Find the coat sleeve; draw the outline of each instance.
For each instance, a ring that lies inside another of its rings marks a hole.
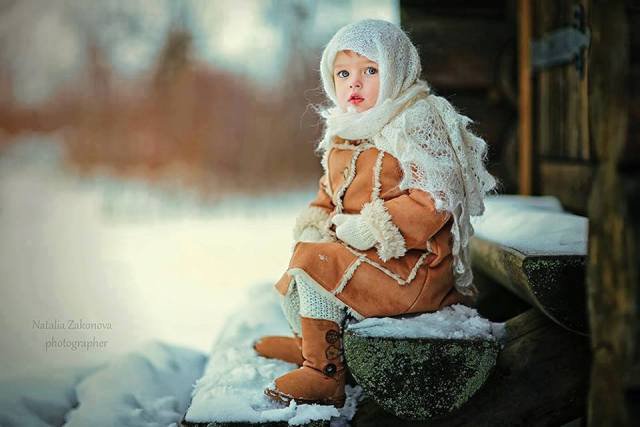
[[[317,229],[323,237],[323,239],[330,239],[327,233],[328,221],[329,217],[335,206],[326,190],[326,174],[319,179],[319,187],[316,196],[304,210],[297,217],[293,232],[294,241],[299,241],[302,232],[308,227],[312,227]]]
[[[388,200],[377,199],[364,205],[361,213],[363,219],[374,235],[377,241],[376,246],[378,254],[383,261],[403,256],[410,249],[419,249],[426,250],[429,241],[447,222],[451,216],[450,212],[436,210],[433,198],[427,193],[418,189],[410,189],[406,192]]]

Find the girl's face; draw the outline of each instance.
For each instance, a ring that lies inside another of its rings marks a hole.
[[[370,60],[366,57],[349,50],[344,50],[337,53],[334,63],[333,72],[334,83],[339,106],[343,111],[347,111],[348,107],[355,107],[356,112],[362,112],[374,106],[377,100],[379,91],[379,81],[378,64]]]

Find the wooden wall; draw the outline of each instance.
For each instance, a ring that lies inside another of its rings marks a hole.
[[[586,13],[586,26],[591,29],[591,46],[585,52],[584,75],[570,63],[534,71],[533,76],[533,137],[534,145],[533,172],[534,194],[556,195],[567,209],[589,216],[589,257],[586,288],[590,326],[592,361],[587,419],[589,426],[640,425],[640,0],[532,0],[533,39],[538,40],[555,30],[573,24],[575,4],[581,4]],[[505,183],[504,192],[515,191],[517,156],[515,136],[517,100],[515,75],[515,2],[487,1],[481,2],[400,0],[402,25],[420,49],[425,77],[438,93],[446,97],[464,113],[477,121],[477,131],[490,143],[492,170]]]
[[[592,11],[591,23],[593,36],[590,52],[589,113],[589,128],[595,166],[594,177],[588,204],[589,228],[589,259],[587,271],[587,290],[590,321],[592,360],[587,426],[640,426],[640,166],[638,125],[640,104],[638,71],[640,62],[639,24],[640,2],[619,0],[588,0]]]
[[[537,70],[534,75],[535,94],[534,101],[534,137],[536,158],[534,172],[535,193],[558,196],[565,208],[586,215],[587,201],[593,178],[593,148],[590,144],[588,114],[588,79],[589,73],[587,57],[582,73],[575,64],[565,64]],[[581,3],[585,11],[585,18],[588,22],[590,13],[587,0],[571,1],[535,0],[533,11],[533,36],[537,41],[557,29],[569,27],[574,23],[574,6]]]
[[[627,142],[624,151],[625,151],[624,162],[625,168],[636,171],[640,163],[640,147],[638,147],[638,141],[640,141],[640,0],[635,0],[627,3],[627,14],[629,21],[630,59],[630,65],[628,81],[629,91],[629,126]]]
[[[446,97],[459,111],[475,121],[474,130],[489,143],[489,169],[501,180],[503,192],[514,192],[517,188],[517,143],[516,139],[517,125],[517,68],[516,59],[515,2],[490,0],[481,2],[418,0],[401,0],[401,24],[419,50],[423,68],[423,78],[430,83],[436,94]]]
[[[517,119],[516,2],[491,0],[478,2],[423,0],[401,0],[401,23],[420,51],[423,67],[423,78],[430,82],[436,93],[446,97],[464,114],[476,121],[475,130],[490,144],[490,170],[501,180],[503,193],[517,192],[518,164]],[[533,190],[534,194],[555,195],[569,211],[585,215],[597,161],[589,128],[589,64],[587,51],[583,75],[572,65],[561,65],[533,71]],[[533,40],[539,40],[554,30],[573,25],[575,4],[583,4],[587,25],[591,19],[588,0],[532,0],[532,16]],[[640,138],[640,90],[635,82],[640,81],[640,24],[638,0],[626,1],[629,20],[631,53],[629,87],[630,102],[629,139]],[[639,150],[627,150],[629,162],[636,161],[640,155]]]

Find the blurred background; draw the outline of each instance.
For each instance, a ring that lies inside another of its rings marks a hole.
[[[310,106],[323,101],[316,71],[322,46],[340,26],[367,15],[398,21],[398,6],[394,0],[362,1],[225,1],[187,0],[83,2],[56,0],[44,9],[39,1],[1,1],[0,41],[2,60],[0,79],[2,146],[13,143],[16,136],[28,133],[53,136],[63,145],[66,166],[85,176],[107,168],[109,174],[155,181],[176,181],[195,188],[205,197],[216,197],[227,191],[259,191],[276,186],[297,187],[318,174],[318,163],[311,150],[320,130],[318,118]]]
[[[208,351],[228,314],[240,308],[250,285],[276,282],[288,264],[295,216],[314,196],[322,167],[313,151],[322,128],[314,107],[324,101],[317,70],[323,46],[340,26],[369,16],[399,23],[399,6],[396,0],[313,1],[141,0],[78,1],[0,0],[0,292],[4,308],[0,315],[0,372],[6,374],[41,366],[102,362],[151,338]],[[94,339],[108,341],[103,348],[86,351],[47,347],[48,341]],[[71,321],[108,323],[109,329],[70,330],[59,327]]]

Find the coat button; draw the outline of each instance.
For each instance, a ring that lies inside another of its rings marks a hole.
[[[343,171],[343,176],[345,180],[348,178],[349,172],[349,167],[345,167],[345,169]]]
[[[330,363],[325,366],[323,370],[323,373],[328,376],[332,376],[335,375],[336,371],[336,365],[332,363]]]
[[[335,343],[339,340],[340,336],[338,331],[334,330],[329,330],[328,332],[327,330],[325,337],[326,341],[330,344],[334,344]]]

